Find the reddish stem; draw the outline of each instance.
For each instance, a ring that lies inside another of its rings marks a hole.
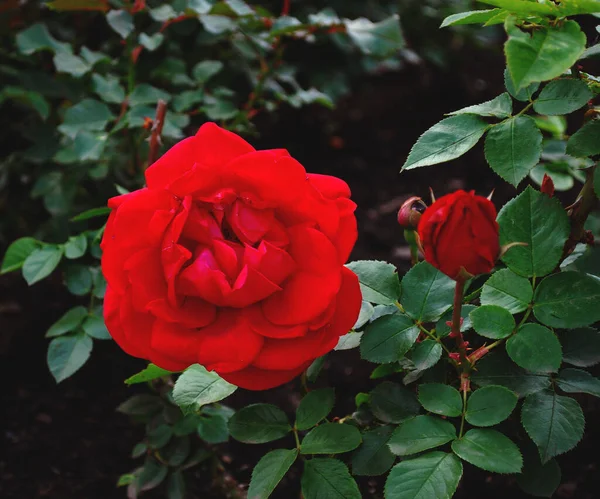
[[[283,5],[281,12],[281,16],[285,16],[289,15],[290,10],[291,6],[291,0],[284,0]]]
[[[451,329],[452,331],[452,336],[456,338],[456,343],[459,350],[461,362],[465,367],[469,364],[467,356],[467,345],[463,337],[461,330],[461,319],[462,303],[465,284],[465,279],[458,277],[456,283],[453,306],[452,323]]]
[[[157,104],[155,119],[153,123],[150,139],[149,153],[148,158],[148,166],[154,163],[158,157],[158,153],[161,142],[161,135],[164,124],[167,109],[167,105],[164,100],[160,99]]]

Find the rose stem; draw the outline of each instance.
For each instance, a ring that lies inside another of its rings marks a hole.
[[[462,302],[465,284],[465,279],[459,276],[456,280],[453,308],[452,320],[452,324],[451,328],[453,337],[455,337],[457,346],[459,350],[461,362],[464,365],[468,364],[466,347],[461,330],[461,320]]]
[[[160,98],[157,104],[155,117],[151,131],[148,161],[148,166],[154,163],[158,157],[159,147],[161,143],[161,135],[164,124],[167,107],[167,105],[165,101]]]

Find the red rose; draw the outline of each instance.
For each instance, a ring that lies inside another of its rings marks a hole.
[[[209,123],[201,127],[197,134],[178,143],[148,169],[146,175],[147,187],[109,200],[111,211],[102,242],[102,268],[108,284],[105,300],[105,322],[113,338],[130,355],[147,359],[163,368],[177,372],[197,362],[236,385],[257,391],[286,383],[307,368],[313,360],[334,348],[340,336],[353,326],[360,310],[361,298],[357,277],[344,266],[357,237],[355,210],[346,182],[331,176],[310,174],[284,150],[257,151],[238,136]]]
[[[486,198],[460,190],[442,197],[426,209],[419,221],[418,232],[425,254],[425,260],[453,279],[457,278],[462,268],[473,275],[491,272],[499,253],[499,229],[496,220],[496,210],[492,202]]]

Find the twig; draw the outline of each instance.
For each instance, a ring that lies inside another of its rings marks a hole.
[[[151,131],[148,161],[148,166],[154,163],[158,157],[159,147],[161,144],[161,135],[164,124],[167,107],[166,101],[160,99],[157,104],[155,117]]]
[[[284,0],[283,2],[283,6],[281,12],[281,17],[290,15],[289,14],[291,5],[291,0]]]

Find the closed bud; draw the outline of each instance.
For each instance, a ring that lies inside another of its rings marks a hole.
[[[416,229],[422,214],[427,207],[420,197],[413,196],[403,203],[398,213],[397,220],[401,227],[408,229]]]
[[[545,194],[549,197],[553,197],[555,188],[554,183],[552,179],[548,174],[544,174],[544,175],[541,186],[541,192]]]

